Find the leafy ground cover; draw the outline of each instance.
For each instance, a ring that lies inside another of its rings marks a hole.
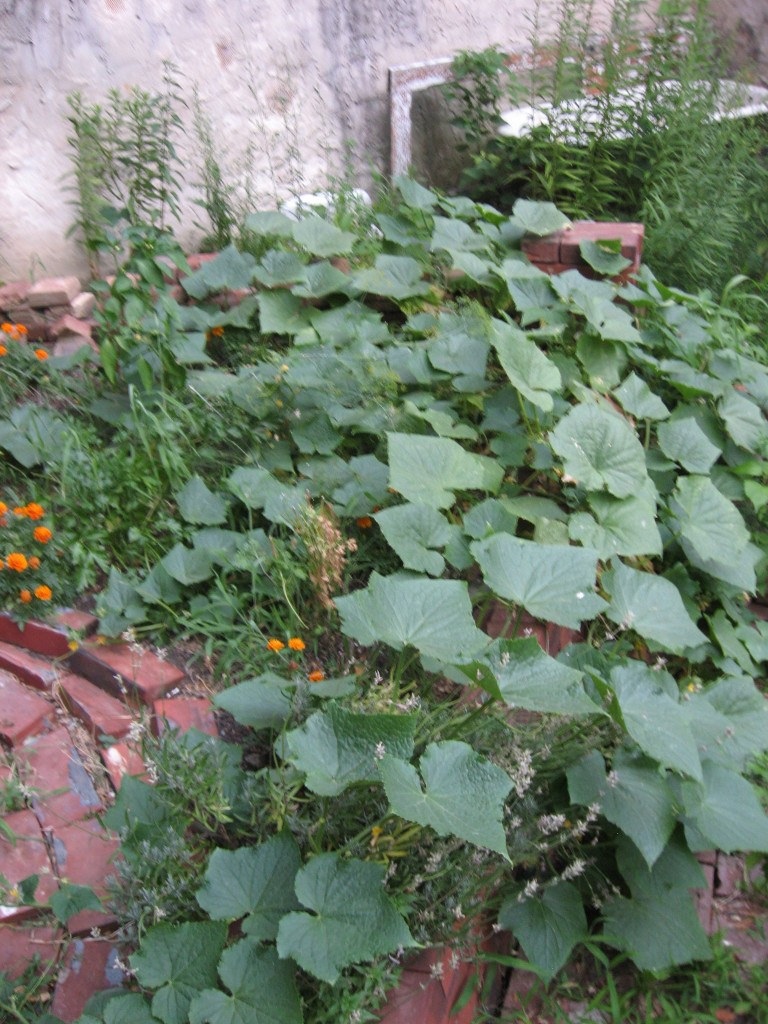
[[[518,201],[511,215],[401,179],[377,207],[339,225],[312,212],[295,221],[276,211],[250,215],[248,250],[230,246],[192,273],[171,237],[158,227],[128,228],[122,270],[102,291],[100,353],[41,360],[10,335],[0,362],[1,436],[7,524],[21,531],[42,506],[58,575],[42,605],[60,600],[59,588],[91,595],[104,634],[194,643],[222,687],[214,702],[236,722],[238,745],[192,733],[155,740],[136,724],[153,782],[127,780],[105,822],[121,834],[124,858],[114,896],[137,992],[96,999],[82,1023],[371,1020],[406,953],[422,945],[449,943],[458,959],[475,956],[474,920],[508,931],[543,980],[553,979],[580,945],[611,949],[654,976],[713,956],[690,897],[704,879],[694,853],[712,848],[768,853],[768,822],[753,785],[753,759],[768,746],[765,699],[757,684],[768,660],[768,627],[752,612],[748,596],[764,590],[768,379],[760,333],[727,307],[664,285],[646,269],[629,285],[610,281],[624,263],[611,249],[584,248],[593,276],[570,271],[552,279],[526,261],[519,241],[561,228],[566,219],[550,204]],[[5,604],[21,618],[40,609],[23,597],[29,540],[20,535],[2,555]],[[532,618],[573,631],[565,650],[545,652],[530,634]],[[170,266],[180,267],[189,304],[172,295]],[[491,614],[507,618],[495,637],[483,630]]]

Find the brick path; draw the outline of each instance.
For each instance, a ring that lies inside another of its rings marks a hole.
[[[158,731],[166,720],[171,726],[216,732],[211,705],[206,699],[173,696],[185,673],[150,653],[121,643],[102,646],[92,639],[98,620],[82,612],[66,611],[48,624],[29,622],[23,631],[8,617],[0,614],[0,786],[15,774],[27,788],[26,807],[3,816],[16,842],[0,831],[0,872],[12,887],[33,873],[40,877],[35,899],[44,904],[63,881],[91,886],[101,894],[119,843],[99,823],[102,802],[66,725],[67,718],[77,718],[90,733],[115,791],[124,775],[143,772],[141,759],[125,738],[140,709]],[[17,978],[35,957],[57,978],[50,1010],[65,1022],[77,1021],[90,994],[122,982],[112,935],[116,922],[107,912],[79,911],[63,929],[43,908],[0,905],[0,970]],[[78,650],[69,649],[72,635],[80,636]]]

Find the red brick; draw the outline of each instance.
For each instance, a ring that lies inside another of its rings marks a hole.
[[[161,699],[154,702],[154,708],[159,734],[167,723],[170,728],[184,731],[193,728],[217,737],[218,732],[211,702],[205,698],[182,698]]]
[[[123,778],[127,775],[137,776],[143,778],[146,774],[146,768],[140,754],[133,746],[126,743],[117,743],[100,749],[100,754],[115,790],[119,790]]]
[[[0,310],[6,311],[11,311],[17,306],[24,304],[30,287],[28,282],[24,281],[14,281],[6,284],[0,288]]]
[[[45,726],[46,721],[53,711],[53,706],[27,688],[8,672],[0,670],[0,737],[12,746],[16,746],[27,737],[41,730]]]
[[[98,618],[90,613],[74,609],[60,609],[55,616],[55,622],[63,628],[86,637],[90,636],[94,634],[98,625]]]
[[[5,816],[4,821],[15,836],[15,845],[0,832],[0,872],[8,881],[11,886],[16,885],[29,876],[37,873],[39,881],[35,896],[38,902],[46,902],[57,887],[45,842],[38,822],[32,811],[24,810]],[[27,906],[0,906],[0,922],[16,921],[39,914],[38,908]]]
[[[77,630],[75,626],[70,624],[70,616],[73,622],[82,621],[86,626],[89,619],[97,621],[93,616],[86,616],[82,613],[67,611],[60,614],[50,622],[42,622],[30,620],[20,626],[6,613],[0,614],[0,641],[22,647],[31,652],[54,658],[67,656],[70,652],[68,647],[70,630]]]
[[[75,938],[70,943],[64,956],[52,1004],[52,1013],[67,1024],[77,1021],[81,1016],[88,999],[97,992],[120,986],[125,980],[125,975],[116,965],[119,949],[107,939],[85,939]]]
[[[60,727],[49,733],[28,739],[18,751],[19,759],[26,761],[25,781],[34,789],[33,808],[41,824],[48,826],[55,826],[80,821],[101,809],[101,803],[92,783],[66,728]]]
[[[61,881],[92,887],[100,899],[106,895],[106,878],[116,873],[112,859],[119,850],[119,842],[108,834],[96,820],[90,819],[75,824],[54,828],[53,849],[57,873]],[[87,933],[94,927],[110,927],[116,923],[115,915],[108,911],[84,910],[76,914],[67,921],[67,928],[73,935]]]
[[[200,268],[202,264],[216,259],[219,254],[217,253],[196,253],[187,256],[187,262],[191,272],[195,272]]]
[[[48,661],[14,645],[0,641],[0,670],[5,670],[11,673],[28,685],[42,691],[50,692],[57,676],[55,669]]]
[[[579,264],[583,263],[580,251],[580,243],[586,240],[595,241],[621,240],[621,252],[624,257],[633,261],[640,258],[642,251],[644,232],[644,225],[637,223],[578,221],[569,229],[563,229],[560,258],[563,263]]]
[[[746,874],[744,855],[729,855],[719,852],[716,867],[715,895],[719,898],[734,897],[744,887]]]
[[[517,623],[517,638],[533,636],[545,652],[554,658],[568,644],[580,640],[580,633],[550,622],[542,622],[524,612]],[[503,636],[510,637],[516,621],[514,612],[511,617],[508,609],[500,603],[495,603],[483,623],[483,629],[489,636],[496,638]]]
[[[524,238],[521,243],[521,249],[531,261],[538,264],[557,263],[561,261],[561,246],[562,232],[558,231],[550,235],[538,238]]]
[[[122,693],[120,683],[131,693],[135,694],[144,702],[150,704],[178,685],[185,677],[184,672],[167,662],[163,661],[149,651],[141,650],[135,654],[127,644],[116,644],[88,650],[80,649],[71,656],[70,663],[75,670],[108,692],[116,696]]]
[[[34,959],[38,959],[41,970],[46,971],[53,967],[58,959],[61,941],[61,934],[57,928],[24,925],[14,926],[0,924],[0,969],[12,978],[19,977]]]
[[[74,276],[44,278],[30,286],[27,296],[27,304],[34,309],[60,305],[68,305],[81,291],[80,281]]]
[[[540,263],[533,261],[535,266],[552,276],[558,275],[567,271],[575,269],[574,265],[572,264],[557,262],[559,263]]]
[[[129,731],[132,721],[131,711],[125,703],[111,696],[102,689],[80,676],[68,673],[60,679],[59,684],[61,695],[68,710],[77,717],[87,726],[94,738],[98,738],[99,734],[120,738]]]
[[[95,353],[99,352],[98,346],[91,338],[73,333],[64,333],[56,341],[53,346],[51,354],[55,357],[63,357],[71,355],[79,351],[83,348],[88,348]]]

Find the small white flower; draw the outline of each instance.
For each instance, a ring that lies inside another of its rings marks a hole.
[[[374,753],[374,757],[378,760],[382,760],[386,753],[385,743],[379,741],[376,745]]]

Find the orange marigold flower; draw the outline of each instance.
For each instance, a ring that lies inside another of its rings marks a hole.
[[[23,335],[28,335],[28,328],[23,324],[16,324],[15,327],[17,333]]]
[[[36,503],[33,502],[26,505],[25,509],[27,517],[33,520],[40,520],[45,514],[43,507]]]
[[[5,321],[4,323],[0,324],[0,331],[5,333],[10,334],[14,332],[14,325]]]
[[[0,344],[0,357],[3,356],[7,355],[8,350],[6,346]]]
[[[51,588],[45,585],[40,585],[35,589],[34,594],[37,599],[43,601],[49,601],[52,596],[52,592]]]
[[[271,638],[266,642],[267,649],[273,652],[278,652],[284,648],[285,644],[280,640],[276,638]]]
[[[362,529],[368,529],[372,527],[373,521],[370,516],[363,516],[356,519],[357,526]]]
[[[303,640],[297,637],[291,637],[288,642],[288,646],[291,650],[298,651],[303,651],[305,648],[305,644]]]
[[[52,536],[52,532],[49,528],[42,526],[34,528],[33,535],[36,542],[43,544],[47,544]]]
[[[49,353],[45,349],[39,348],[34,350],[34,354],[37,359],[43,361],[49,359]]]
[[[15,515],[18,517],[26,517],[27,512],[25,507],[17,507],[13,510]]]
[[[33,556],[28,559],[30,569],[38,569],[40,566],[40,560],[37,556]]]
[[[307,678],[309,682],[320,682],[325,679],[324,672],[317,670],[310,673]]]
[[[8,510],[8,506],[4,503],[0,501],[0,517],[4,515]]]
[[[211,335],[218,337],[222,337],[224,334],[224,326],[217,326],[210,329]]]
[[[7,567],[20,573],[28,568],[28,561],[25,554],[15,552],[8,555],[6,561]]]
[[[19,598],[21,602],[26,604],[32,602],[32,595],[30,591],[26,589],[20,591]]]

